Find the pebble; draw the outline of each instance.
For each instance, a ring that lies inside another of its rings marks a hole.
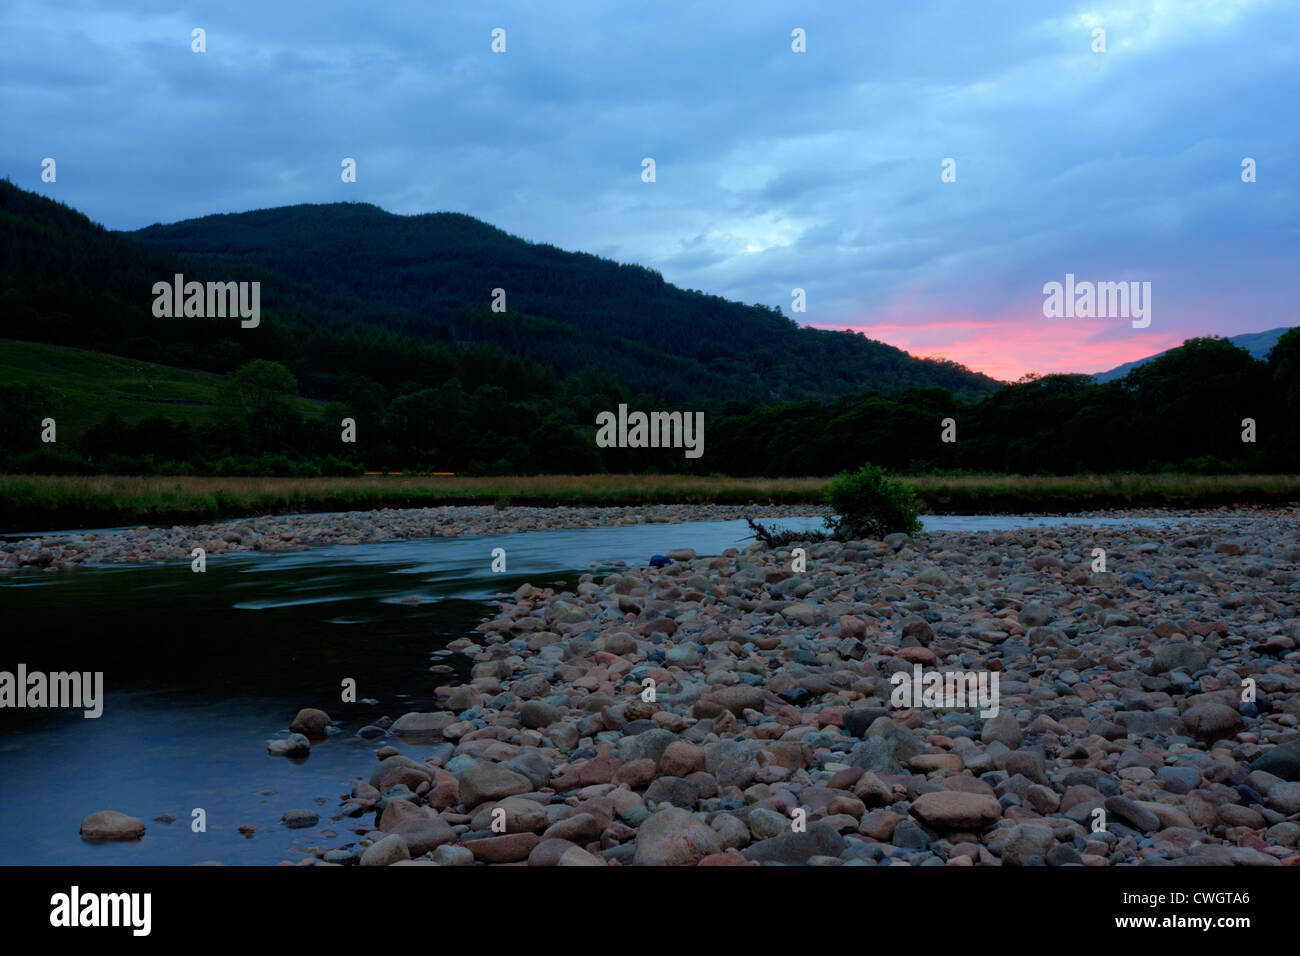
[[[309,755],[311,747],[308,738],[301,734],[293,733],[286,738],[267,741],[267,749],[269,754],[293,757]]]
[[[110,841],[133,840],[143,837],[146,827],[141,819],[129,816],[116,810],[102,810],[86,816],[81,823],[80,834],[85,840]]]
[[[409,849],[404,839],[399,834],[391,834],[384,837],[365,849],[360,858],[360,866],[386,866],[404,860],[410,859]]]
[[[298,809],[287,811],[283,816],[281,822],[287,827],[293,829],[315,827],[319,821],[319,815],[312,810]]]
[[[1200,513],[1160,527],[1082,525],[804,543],[807,567],[793,573],[791,551],[756,544],[713,557],[672,549],[664,565],[587,574],[567,592],[544,580],[522,586],[472,633],[447,645],[471,661],[470,677],[435,690],[436,706],[395,721],[430,737],[365,768],[344,806],[407,816],[391,826],[439,833],[438,841],[392,843],[396,828],[361,853],[361,861],[417,859],[442,865],[1091,865],[1295,865],[1300,827],[1300,663],[1295,557],[1300,515],[1295,509]],[[910,677],[914,667],[998,680],[997,714],[982,713],[977,703],[895,702],[895,673]],[[1108,550],[1109,574],[1090,574],[1085,562],[1096,546]],[[1239,708],[1245,678],[1256,684],[1255,708]],[[1240,553],[1214,547],[1223,539],[1242,542]]]

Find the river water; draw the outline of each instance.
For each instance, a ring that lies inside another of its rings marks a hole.
[[[370,771],[376,744],[356,737],[356,729],[380,716],[432,709],[434,689],[451,675],[429,671],[432,664],[463,672],[465,660],[441,650],[494,610],[495,601],[524,582],[573,588],[580,573],[610,569],[620,561],[643,566],[651,555],[686,546],[706,556],[749,544],[744,521],[714,521],[422,539],[279,554],[212,556],[203,575],[192,572],[188,563],[19,573],[0,579],[0,670],[104,672],[103,716],[86,720],[78,710],[0,709],[0,864],[259,864],[297,858],[294,847],[347,844],[358,821],[330,819],[355,775]],[[265,742],[285,730],[299,708],[309,706],[325,709],[343,728],[299,762],[266,754]],[[991,530],[1059,524],[1162,524],[1176,519],[1074,519],[946,516],[925,519],[927,530]],[[132,843],[89,844],[78,837],[81,818],[100,809],[116,809],[146,821],[146,836]],[[278,821],[290,809],[316,809],[322,820],[316,828],[289,831]],[[344,678],[356,680],[358,703],[339,702]],[[387,738],[383,741],[421,760],[427,748]],[[492,573],[492,549],[505,548],[507,571]],[[784,519],[780,526],[816,528],[820,519]],[[195,807],[206,813],[206,833],[190,827]],[[258,828],[250,838],[237,829],[247,824]]]

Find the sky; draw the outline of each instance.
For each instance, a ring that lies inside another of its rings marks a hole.
[[[920,355],[947,358],[1007,381],[1031,373],[1101,371],[1202,335],[1231,335],[1299,324],[1300,5],[1292,0],[1127,0],[1094,4],[1032,0],[724,2],[430,0],[188,3],[7,0],[0,4],[0,176],[66,203],[113,229],[304,202],[367,201],[397,213],[463,211],[524,238],[649,266],[680,287],[780,307],[801,324],[857,331]],[[1150,283],[1150,320],[1044,315],[1045,284],[1076,282]],[[343,158],[356,160],[356,182],[342,181]],[[44,159],[55,159],[55,182],[41,180]],[[194,52],[193,30],[203,29],[205,52]],[[654,182],[643,181],[644,159],[654,159]],[[504,53],[492,50],[495,29],[504,30]],[[1243,182],[1244,160],[1253,160],[1255,182]]]

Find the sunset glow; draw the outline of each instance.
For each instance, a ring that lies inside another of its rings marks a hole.
[[[998,321],[950,320],[920,320],[914,324],[887,322],[847,326],[819,325],[815,327],[853,331],[900,348],[920,358],[949,359],[1003,381],[1013,381],[1028,373],[1095,373],[1178,346],[1185,338],[1201,333],[1161,332],[1150,329],[1125,334],[1126,326],[1120,320],[1091,320],[1053,321],[1032,315],[1027,317],[1010,316]]]

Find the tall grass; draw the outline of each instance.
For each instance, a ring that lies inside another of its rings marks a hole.
[[[247,515],[301,511],[361,510],[385,507],[422,507],[446,504],[616,506],[680,503],[787,504],[820,502],[825,484],[822,479],[744,479],[713,477],[612,475],[491,477],[366,476],[337,478],[85,476],[32,476],[0,475],[0,527],[11,530],[51,527],[50,521],[106,523],[188,523]]]
[[[1273,496],[1300,496],[1300,475],[1194,475],[1170,473],[1146,474],[1121,473],[1099,475],[1043,476],[998,475],[918,476],[905,479],[922,495],[929,497],[949,495],[1010,495],[1031,494],[1042,498],[1061,497],[1092,498],[1113,495],[1135,498],[1146,496],[1167,496],[1171,498],[1195,498],[1222,493]]]
[[[830,478],[742,478],[665,475],[557,475],[502,477],[367,476],[340,478],[296,478],[0,475],[0,530],[13,531],[131,523],[191,523],[258,514],[431,506],[443,504],[617,506],[661,504],[822,504]],[[928,513],[1046,512],[1144,505],[1191,507],[1246,503],[1283,504],[1300,501],[1300,475],[1230,475],[1127,474],[1045,477],[985,475],[907,477]]]

